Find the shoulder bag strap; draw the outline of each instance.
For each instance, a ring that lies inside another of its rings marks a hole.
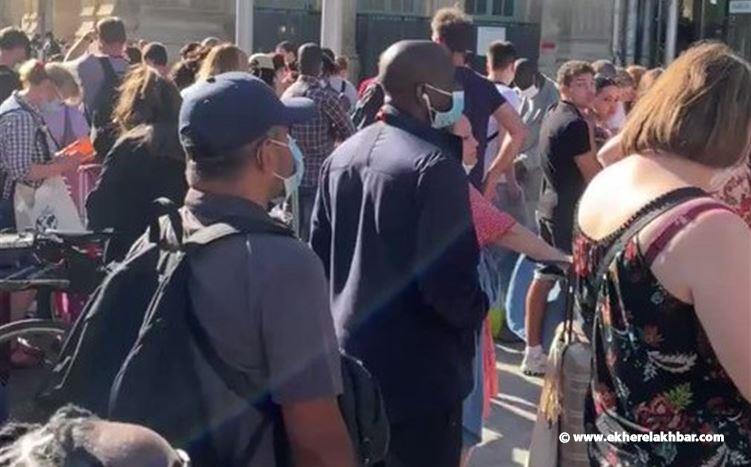
[[[720,202],[714,201],[709,201],[694,206],[686,212],[681,214],[662,230],[660,234],[651,242],[644,255],[644,259],[648,266],[651,266],[654,261],[667,246],[672,239],[690,222],[694,220],[703,213],[715,210],[733,211],[730,207]]]
[[[64,126],[62,138],[61,145],[60,149],[72,143],[76,140],[76,135],[74,134],[72,120],[71,110],[69,106],[65,103],[64,110]]]
[[[117,81],[118,77],[116,72],[111,62],[109,57],[97,57],[103,70],[104,75],[106,80],[110,82]]]

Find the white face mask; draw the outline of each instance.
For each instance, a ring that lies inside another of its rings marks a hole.
[[[536,85],[531,85],[530,87],[524,90],[519,89],[518,91],[522,99],[530,99],[534,98],[538,93],[539,95],[539,90]]]

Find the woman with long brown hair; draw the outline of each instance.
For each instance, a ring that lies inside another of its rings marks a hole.
[[[120,89],[120,97],[113,113],[114,122],[119,129],[120,137],[105,160],[100,180],[86,202],[90,229],[97,230],[112,228],[116,234],[109,244],[106,256],[107,260],[122,260],[131,245],[146,230],[153,211],[153,201],[160,197],[166,197],[178,204],[182,204],[187,188],[185,177],[185,157],[178,138],[177,123],[181,101],[179,92],[173,83],[163,78],[155,71],[147,66],[140,66],[132,69],[126,77]]]
[[[751,147],[751,65],[722,44],[707,43],[694,46],[679,57],[636,105],[622,134],[623,153],[630,155],[605,169],[592,181],[580,202],[574,248],[576,301],[592,338],[593,372],[585,409],[585,426],[590,434],[680,432],[684,434],[722,435],[722,440],[695,442],[590,442],[589,453],[592,465],[647,465],[651,466],[748,465],[751,461],[751,380],[749,332],[751,328],[751,272],[748,261],[751,254],[751,230],[735,212],[709,195],[736,167],[747,164]]]

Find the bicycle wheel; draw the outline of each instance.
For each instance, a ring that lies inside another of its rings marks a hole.
[[[13,322],[0,327],[0,344],[2,344],[20,337],[26,337],[34,335],[57,336],[63,336],[68,332],[68,327],[62,323],[50,320],[40,319],[27,319]]]

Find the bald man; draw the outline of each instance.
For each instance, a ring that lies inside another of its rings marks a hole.
[[[470,213],[467,177],[461,165],[462,141],[444,130],[461,116],[461,98],[454,99],[454,68],[449,55],[441,46],[427,41],[402,41],[391,46],[381,57],[379,79],[385,89],[386,101],[380,120],[361,131],[339,146],[323,165],[312,225],[311,246],[322,259],[330,284],[332,308],[338,337],[344,349],[363,361],[381,385],[392,430],[390,450],[385,466],[458,467],[462,441],[462,401],[473,387],[471,363],[475,334],[486,314],[487,302],[477,280],[478,248]]]

